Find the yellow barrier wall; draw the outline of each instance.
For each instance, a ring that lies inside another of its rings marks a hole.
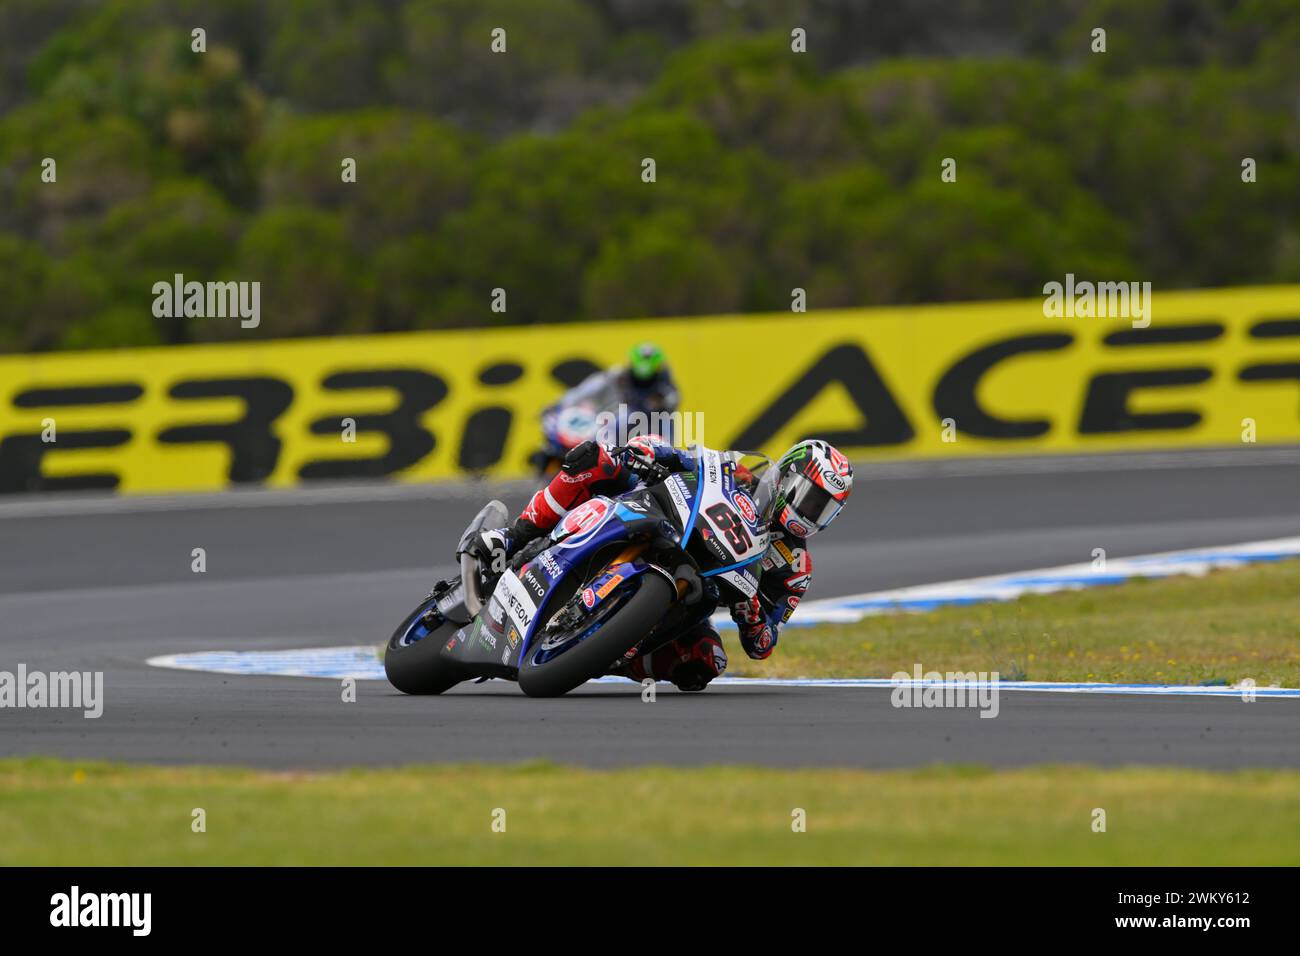
[[[0,357],[0,491],[115,487],[125,492],[219,489],[235,482],[287,486],[305,480],[387,475],[414,482],[481,471],[499,478],[527,474],[526,456],[539,443],[538,412],[566,390],[562,380],[621,360],[630,344],[647,338],[663,345],[681,384],[684,411],[704,413],[704,441],[712,446],[760,448],[775,455],[799,437],[826,437],[855,459],[1075,452],[1241,444],[1245,418],[1253,420],[1259,444],[1300,442],[1300,286],[1155,294],[1150,328],[1138,331],[1121,319],[1043,317],[1043,299],[974,304],[256,342],[170,348]],[[357,442],[341,442],[341,419],[357,419]],[[954,419],[956,442],[944,442],[943,419]]]

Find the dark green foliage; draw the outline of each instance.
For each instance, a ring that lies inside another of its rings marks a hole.
[[[197,341],[236,334],[237,325],[152,317],[152,284],[172,278],[261,281],[264,337],[789,308],[791,288],[806,288],[809,308],[1029,296],[1067,272],[1098,279],[1151,281],[1157,289],[1300,280],[1300,6],[1292,0],[807,0],[662,0],[4,0],[0,15],[0,351]],[[808,54],[791,53],[792,28],[807,31]],[[507,289],[508,312],[491,312],[491,291]],[[1241,182],[1243,158],[1258,162],[1258,183]],[[57,183],[41,182],[43,158],[57,160]],[[207,30],[207,53],[191,51],[193,28]],[[491,52],[494,28],[507,30],[507,53]],[[956,182],[939,179],[945,157],[957,160]],[[1090,51],[1096,27],[1106,29],[1107,53]],[[343,160],[356,160],[357,182],[342,182]],[[645,158],[655,159],[656,182],[642,181]]]

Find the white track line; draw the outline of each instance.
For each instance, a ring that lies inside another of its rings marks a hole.
[[[1040,593],[1104,585],[1138,577],[1161,577],[1186,574],[1202,575],[1212,570],[1300,556],[1300,536],[1231,546],[1175,551],[1110,561],[1101,570],[1087,563],[865,594],[814,602],[800,609],[800,617],[813,622],[855,621],[870,615],[903,611],[923,611],[946,605],[1008,600],[1026,593]],[[214,651],[156,656],[146,662],[154,667],[250,676],[295,676],[334,679],[385,680],[383,667],[371,645],[268,651]],[[1172,696],[1245,697],[1244,688],[1219,685],[1166,685],[1071,682],[997,682],[998,690],[1096,694],[1148,694]],[[837,688],[876,688],[921,685],[935,682],[873,678],[815,679],[798,678],[721,678],[716,683],[731,686],[783,686]],[[1300,698],[1300,689],[1260,687],[1250,689],[1255,697]],[[973,688],[994,686],[976,681]]]
[[[309,648],[287,651],[202,652],[152,657],[146,662],[155,667],[243,676],[271,676],[310,677],[333,680],[386,680],[374,647],[363,645],[348,647]],[[880,689],[958,686],[968,690],[981,690],[1098,694],[1224,697],[1243,698],[1249,691],[1238,685],[1181,685],[1123,684],[1096,682],[958,681],[873,678],[758,678],[721,677],[712,684],[735,687],[800,687],[842,689]],[[1263,687],[1248,690],[1257,698],[1300,698],[1300,689]],[[631,686],[625,678],[609,676],[593,682]]]

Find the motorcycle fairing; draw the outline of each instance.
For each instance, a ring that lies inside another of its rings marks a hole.
[[[510,569],[501,575],[481,615],[465,629],[466,638],[446,651],[465,662],[514,671],[541,624],[549,617],[547,603],[561,581],[596,551],[610,544],[625,542],[640,522],[659,522],[657,518],[599,496],[570,513],[575,520],[559,523],[551,536],[551,544],[517,569]],[[651,567],[644,561],[632,560],[604,570],[593,584],[593,594],[608,585],[604,595],[592,603],[593,609],[615,592],[618,587]],[[622,580],[608,584],[613,574],[620,574]]]
[[[707,542],[721,566],[700,573],[703,578],[716,576],[746,597],[757,592],[758,580],[749,566],[760,560],[768,545],[769,532],[751,519],[752,508],[746,509],[739,498],[746,493],[734,484],[735,463],[717,452],[701,448],[694,475],[671,474],[663,483],[673,512],[665,516],[662,496],[651,502],[652,493],[643,487],[617,500],[598,495],[566,514],[551,532],[547,546],[518,567],[503,572],[482,611],[471,623],[458,630],[441,651],[486,673],[514,677],[540,626],[560,609],[547,606],[558,585],[577,568],[585,573],[589,556],[610,545],[626,543],[652,529],[677,539],[677,522],[683,549],[696,532]],[[632,552],[612,562],[574,596],[589,613],[628,593],[626,583],[649,570],[670,574]],[[725,542],[707,511],[723,502],[749,532],[749,543],[739,550]]]

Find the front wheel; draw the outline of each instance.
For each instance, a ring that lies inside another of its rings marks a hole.
[[[676,596],[674,588],[656,573],[646,573],[641,576],[638,590],[600,626],[598,630],[575,646],[541,663],[532,663],[544,651],[540,641],[529,648],[517,674],[520,687],[528,696],[541,697],[559,696],[608,671],[609,666],[641,641],[664,616]]]
[[[384,665],[387,678],[394,687],[405,694],[418,695],[440,694],[470,676],[442,653],[446,641],[459,629],[460,625],[441,618],[433,609],[434,621],[426,617],[436,603],[436,598],[431,598],[414,610],[396,630],[385,647]]]

